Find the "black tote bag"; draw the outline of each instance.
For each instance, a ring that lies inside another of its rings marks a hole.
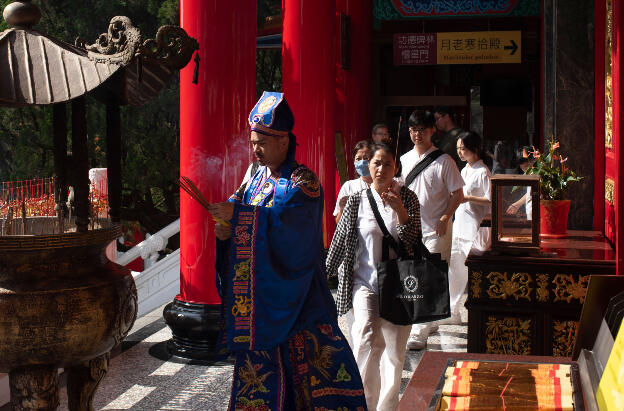
[[[450,317],[450,304],[448,278],[448,264],[440,258],[440,254],[430,254],[420,239],[414,249],[414,256],[405,256],[400,247],[388,231],[381,217],[375,201],[369,187],[367,195],[377,221],[384,235],[383,242],[382,261],[377,264],[378,285],[379,293],[379,316],[397,325],[408,325],[433,321]],[[395,259],[388,259],[389,247],[393,248],[399,257]]]

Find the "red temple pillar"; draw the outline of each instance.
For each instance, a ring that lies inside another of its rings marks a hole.
[[[336,89],[335,112],[336,130],[341,134],[350,177],[357,178],[354,168],[351,154],[356,143],[361,140],[370,139],[371,135],[372,79],[372,52],[371,48],[372,34],[372,0],[337,0],[336,21],[336,36],[337,42],[336,65]]]
[[[624,275],[624,235],[620,229],[624,228],[624,122],[624,78],[622,71],[624,64],[624,4],[620,1],[613,1],[612,6],[612,70],[613,122],[613,139],[612,143],[613,149],[615,168],[612,173],[614,180],[615,230],[616,265],[617,274]]]
[[[247,116],[256,101],[256,0],[223,1],[219,0],[181,0],[181,27],[198,40],[200,58],[198,84],[193,84],[194,65],[189,65],[181,71],[180,102],[180,174],[190,178],[200,189],[210,203],[225,201],[239,186],[250,160],[249,139]],[[220,299],[215,285],[215,246],[214,224],[208,212],[182,191],[180,205],[180,294],[165,309],[164,316],[174,335],[168,347],[176,355],[193,358],[209,358],[213,355],[218,332]]]
[[[325,195],[324,226],[325,245],[328,246],[335,227],[333,215],[336,165],[334,150],[334,102],[335,98],[334,37],[335,0],[283,0],[282,84],[285,97],[295,116],[295,126],[293,131],[297,138],[297,161],[306,165],[319,176]]]

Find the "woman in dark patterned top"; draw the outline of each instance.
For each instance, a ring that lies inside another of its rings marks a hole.
[[[362,190],[349,197],[331,244],[326,263],[328,276],[339,276],[337,303],[338,314],[343,315],[353,307],[354,323],[351,332],[353,339],[353,352],[362,377],[368,410],[396,410],[402,369],[411,326],[395,325],[379,317],[378,300],[377,263],[381,260],[383,235],[375,218],[366,191]],[[369,168],[373,181],[371,191],[383,220],[390,233],[401,245],[408,255],[421,236],[419,205],[417,195],[406,187],[402,187],[394,178],[397,168],[393,148],[385,143],[378,143],[373,146]],[[397,258],[391,248],[389,258]]]

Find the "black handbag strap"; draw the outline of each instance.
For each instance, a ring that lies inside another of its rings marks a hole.
[[[437,149],[430,153],[411,170],[407,176],[405,180],[405,186],[408,187],[423,170],[430,165],[433,161],[445,153],[441,150]]]
[[[382,251],[382,261],[387,261],[389,257],[388,245],[394,249],[398,256],[402,256],[403,254],[399,245],[389,232],[381,216],[376,202],[374,198],[370,186],[366,191],[369,202],[376,220],[383,234]]]

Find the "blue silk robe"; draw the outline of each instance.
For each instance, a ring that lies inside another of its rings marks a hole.
[[[338,327],[335,304],[327,286],[322,242],[323,194],[317,176],[304,166],[291,162],[292,167],[283,166],[278,180],[265,180],[265,167],[259,167],[241,198],[234,194],[229,200],[234,203],[231,240],[218,242],[217,279],[222,299],[222,327],[221,354],[231,353],[235,357],[234,378],[229,410],[365,410],[366,406],[361,379],[350,348]]]

